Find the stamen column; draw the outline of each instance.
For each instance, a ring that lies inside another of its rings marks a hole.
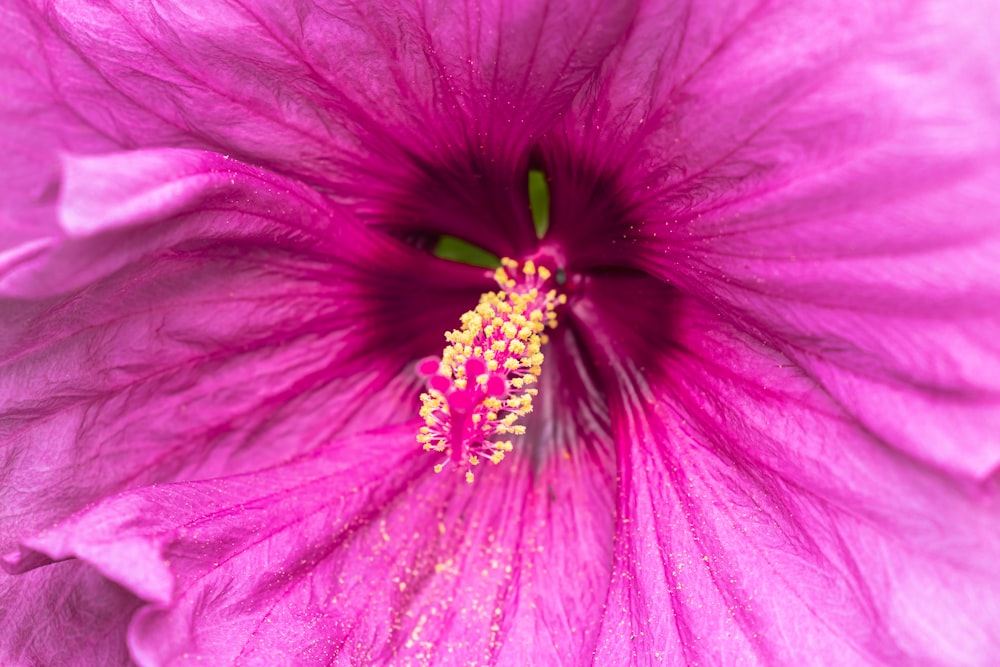
[[[513,442],[501,437],[524,434],[525,426],[515,423],[532,409],[532,400],[544,358],[540,348],[546,340],[545,330],[557,327],[556,307],[567,299],[548,286],[552,277],[550,270],[529,260],[522,265],[506,257],[494,274],[501,291],[484,293],[475,309],[462,315],[461,327],[444,335],[448,344],[440,359],[427,359],[419,365],[419,371],[428,377],[427,391],[421,395],[420,416],[426,421],[416,439],[426,450],[444,453],[448,458],[434,466],[438,473],[449,463],[465,473],[466,480],[471,483],[475,477],[470,468],[486,460],[498,464],[513,447]]]

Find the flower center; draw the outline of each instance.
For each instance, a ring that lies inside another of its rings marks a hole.
[[[529,260],[522,264],[505,257],[494,276],[501,290],[482,295],[476,308],[461,315],[461,327],[444,335],[448,343],[439,359],[431,358],[421,362],[417,369],[428,378],[426,392],[421,395],[420,415],[425,423],[416,438],[425,450],[444,453],[447,458],[433,467],[438,473],[449,463],[464,473],[468,483],[475,481],[472,468],[486,459],[497,465],[513,447],[513,441],[502,438],[508,435],[522,435],[526,428],[516,422],[532,410],[532,400],[544,358],[541,347],[547,340],[544,330],[556,327],[556,306],[566,302],[566,296],[546,286],[554,277],[550,270]]]

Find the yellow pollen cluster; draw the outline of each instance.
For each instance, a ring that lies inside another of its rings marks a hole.
[[[420,416],[425,422],[416,439],[426,450],[444,453],[448,458],[434,467],[439,473],[449,462],[465,473],[466,480],[471,483],[475,478],[471,468],[486,460],[497,464],[513,449],[513,442],[504,436],[524,434],[525,430],[517,421],[532,410],[532,402],[544,358],[541,347],[547,340],[545,330],[557,327],[556,307],[566,302],[565,296],[545,287],[552,277],[551,271],[528,260],[524,264],[505,258],[494,276],[501,290],[482,295],[476,308],[461,315],[461,328],[448,332],[445,337],[448,344],[439,360],[427,360],[421,364],[421,371],[428,376],[428,389],[421,396]]]

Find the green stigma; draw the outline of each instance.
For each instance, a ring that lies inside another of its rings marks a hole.
[[[539,239],[543,238],[548,230],[550,222],[550,192],[548,183],[545,173],[538,169],[531,169],[528,173],[528,186],[529,202],[536,233]]]
[[[441,235],[434,248],[433,253],[436,257],[475,266],[491,269],[497,269],[500,265],[500,258],[479,247],[457,237],[446,235]]]
[[[433,249],[433,255],[439,258],[474,266],[490,269],[496,269],[502,264],[499,257],[461,238],[449,235],[440,235]],[[530,169],[528,173],[528,190],[529,204],[536,233],[539,239],[543,238],[548,231],[550,219],[550,191],[545,173],[538,169]]]

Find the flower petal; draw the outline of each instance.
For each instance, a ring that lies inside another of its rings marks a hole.
[[[0,655],[5,665],[100,665],[110,667],[134,666],[125,643],[128,622],[141,604],[140,600],[83,563],[63,563],[57,568],[39,569],[14,578],[7,578],[0,588],[0,617],[4,630],[0,635]]]
[[[220,152],[319,184],[368,212],[374,223],[420,232],[452,234],[506,255],[535,241],[524,192],[530,146],[565,111],[580,85],[594,75],[635,16],[635,3],[549,1],[480,4],[473,8],[448,2],[310,3],[295,5],[217,1],[209,13],[198,3],[145,4],[67,0],[48,2],[22,0],[8,17],[15,28],[9,57],[18,102],[8,105],[7,116],[22,129],[9,135],[16,152],[35,156],[27,179],[35,192],[50,184],[53,168],[43,148],[53,145],[78,152],[156,146],[194,147]],[[36,131],[46,138],[41,146],[31,144],[35,130],[32,113],[40,110],[44,125]]]
[[[730,228],[711,243],[688,254],[688,264],[698,268],[698,274],[672,279],[697,294],[712,294],[719,308],[734,322],[796,363],[869,430],[891,445],[956,474],[985,479],[1000,467],[1000,323],[995,315],[1000,311],[1000,238],[986,209],[988,180],[1000,181],[1000,171],[957,187],[921,193],[868,209],[843,210],[841,185],[802,185],[802,195],[785,188],[781,204],[732,210],[717,222]],[[963,211],[961,222],[953,223],[947,210],[954,206]],[[662,264],[652,270],[667,277]]]
[[[486,272],[440,261],[364,229],[311,190],[281,177],[210,153],[170,149],[68,159],[58,215],[65,230],[0,274],[0,430],[3,548],[11,548],[10,540],[48,525],[105,494],[135,484],[252,469],[293,455],[342,432],[373,427],[415,409],[418,374],[405,372],[412,360],[441,349],[440,335],[468,302],[473,304]],[[412,299],[415,280],[426,290],[421,299]]]
[[[748,660],[756,664],[989,664],[997,652],[1000,544],[993,529],[1000,511],[996,486],[962,484],[917,464],[877,440],[779,354],[762,347],[692,299],[678,299],[671,310],[671,331],[606,327],[592,341],[606,365],[618,448],[620,484],[615,569],[597,661],[612,663],[656,657],[677,663]],[[596,313],[605,323],[619,312],[617,291],[594,295]],[[634,354],[647,361],[642,373],[633,363]]]
[[[26,542],[29,549],[54,559],[77,556],[151,602],[135,617],[128,637],[135,659],[142,665],[170,665],[184,655],[222,664],[240,660],[269,663],[326,664],[333,659],[373,662],[418,660],[497,661],[514,664],[530,654],[587,658],[597,638],[587,628],[598,615],[607,585],[611,520],[609,485],[603,470],[586,462],[559,459],[532,484],[529,459],[485,471],[474,487],[452,476],[431,474],[425,455],[413,443],[413,424],[333,443],[321,450],[267,470],[223,479],[146,487],[111,498]]]
[[[621,264],[641,268],[716,306],[741,328],[796,363],[868,429],[894,447],[956,474],[984,479],[1000,467],[1000,245],[996,213],[1000,202],[1000,91],[995,74],[1000,68],[990,29],[997,17],[992,3],[904,3],[866,7],[740,4],[724,14],[692,3],[640,24],[643,30],[672,24],[661,52],[641,53],[642,33],[622,49],[623,65],[595,98],[581,101],[577,114],[595,113],[606,133],[568,131],[562,140],[601,177],[605,194],[613,200],[617,216],[580,215],[553,221],[551,231],[598,265]],[[593,184],[576,185],[573,191],[595,191]],[[574,115],[566,127],[586,126]]]
[[[854,162],[877,161],[894,168],[884,175],[874,166],[854,175],[868,183],[853,194],[875,194],[886,185],[905,192],[915,180],[924,185],[996,156],[1000,133],[994,121],[1000,102],[996,73],[1000,59],[992,45],[996,6],[983,0],[964,0],[959,6],[935,0],[900,1],[851,8],[835,2],[787,2],[779,5],[739,0],[722,6],[709,2],[649,2],[642,7],[627,38],[619,43],[598,85],[582,90],[562,129],[577,156],[623,177],[629,204],[650,204],[648,225],[655,227],[710,211],[715,206],[760,195],[791,182]]]
[[[55,560],[75,556],[95,565],[103,573],[152,603],[135,621],[129,638],[139,664],[167,664],[183,650],[229,662],[236,658],[243,647],[233,639],[239,637],[252,644],[266,620],[278,620],[266,610],[307,614],[316,611],[310,597],[313,586],[337,585],[335,580],[320,575],[314,580],[304,575],[336,551],[338,532],[345,540],[364,518],[391,497],[406,475],[395,475],[393,484],[379,484],[387,472],[404,465],[409,470],[420,449],[398,447],[399,433],[412,440],[412,428],[404,428],[380,438],[336,443],[320,455],[312,454],[265,471],[227,479],[146,487],[108,500],[26,542],[29,548]],[[308,653],[309,645],[290,639],[279,651]],[[355,491],[332,501],[329,493],[351,485]],[[303,622],[299,639],[317,639]],[[286,639],[296,626],[279,623]]]
[[[274,235],[275,246],[292,244],[306,236],[326,249],[335,247],[337,231],[328,222],[333,213],[317,194],[280,177],[212,153],[173,149],[158,149],[87,157],[65,156],[56,214],[61,234],[44,239],[46,252],[9,251],[20,259],[0,266],[0,295],[31,298],[68,292],[113,272],[160,247],[167,247],[200,237],[226,236],[251,242]],[[294,210],[302,219],[281,216]],[[33,250],[39,246],[37,238],[28,244]],[[254,195],[249,205],[239,198]]]
[[[57,233],[58,226],[52,205],[57,195],[60,172],[60,152],[68,150],[90,153],[110,152],[120,148],[116,143],[80,121],[74,110],[61,102],[48,73],[37,31],[41,22],[23,7],[14,2],[0,7],[0,21],[5,27],[5,38],[0,48],[3,70],[0,80],[0,180],[5,186],[0,191],[0,266],[4,265],[5,251]]]

